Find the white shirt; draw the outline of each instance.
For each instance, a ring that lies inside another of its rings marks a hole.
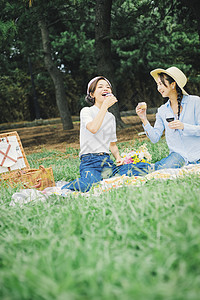
[[[79,156],[90,153],[98,153],[102,152],[109,153],[110,142],[115,142],[117,141],[116,132],[116,123],[115,118],[113,114],[109,112],[106,112],[104,119],[101,126],[98,131],[94,134],[89,131],[85,126],[95,118],[99,111],[99,109],[97,106],[93,105],[92,107],[85,107],[81,110],[80,115],[80,152]]]

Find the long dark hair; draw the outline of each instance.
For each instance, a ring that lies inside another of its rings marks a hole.
[[[177,82],[176,85],[176,89],[177,93],[178,97],[177,95],[178,107],[178,120],[180,116],[180,114],[181,103],[183,96],[183,94],[181,89],[178,85]],[[171,76],[170,76],[165,73],[160,73],[158,74],[162,83],[167,87],[166,83],[165,82],[166,79],[171,85],[172,82],[176,82]]]
[[[89,93],[86,95],[85,100],[90,106],[94,105],[95,103],[95,98],[91,96],[90,97],[90,93],[94,93],[98,82],[103,79],[104,80],[108,82],[108,81],[104,76],[100,76],[95,80],[93,81],[95,82],[92,82],[89,88]]]

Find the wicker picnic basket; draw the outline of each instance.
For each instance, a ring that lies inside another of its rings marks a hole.
[[[43,190],[47,187],[55,186],[55,183],[52,169],[51,167],[47,168],[41,165],[38,169],[31,169],[28,162],[20,139],[18,134],[15,130],[15,132],[0,134],[0,183],[8,183],[9,185],[14,186],[17,184],[21,184],[22,187],[27,188],[35,188],[39,190]]]

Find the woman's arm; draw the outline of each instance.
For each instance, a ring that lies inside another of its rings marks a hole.
[[[200,136],[200,97],[196,96],[188,96],[191,98],[188,101],[187,111],[185,112],[183,116],[182,121],[176,120],[172,122],[169,123],[169,127],[172,129],[177,129],[182,130],[183,135],[188,136]]]
[[[183,135],[188,136],[200,136],[200,97],[196,96],[189,96],[191,97],[189,101],[188,99],[188,105],[187,109],[189,109],[189,113],[191,117],[185,122],[184,119],[184,117],[182,121],[184,125],[183,131]],[[189,103],[191,103],[192,100],[193,106]]]
[[[159,141],[163,133],[164,129],[164,125],[162,119],[162,118],[158,112],[156,115],[156,120],[154,126],[155,127],[152,127],[147,118],[146,112],[147,106],[143,105],[147,103],[143,102],[141,102],[140,104],[139,102],[136,108],[136,112],[143,124],[143,127],[146,133],[146,134],[151,141],[151,142],[156,143]]]
[[[86,127],[91,133],[95,134],[100,128],[104,119],[106,113],[109,107],[110,107],[118,101],[114,95],[109,95],[111,96],[105,96],[105,99],[97,115],[91,122],[87,123]]]
[[[193,125],[185,123],[183,123],[184,127],[183,130],[183,134],[189,136],[200,136],[200,124],[198,125]]]
[[[160,139],[162,135],[165,128],[164,125],[162,117],[158,112],[156,115],[156,120],[153,127],[148,121],[146,125],[143,124],[143,127],[148,137],[151,141],[153,143],[157,143]]]
[[[119,150],[115,142],[111,142],[110,145],[110,150],[114,157],[115,157],[116,161],[116,162],[118,166],[123,164],[123,160],[120,155],[119,152]]]

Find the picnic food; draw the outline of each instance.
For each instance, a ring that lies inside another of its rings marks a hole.
[[[145,102],[141,102],[140,105],[140,109],[146,109],[147,107],[146,103]]]

